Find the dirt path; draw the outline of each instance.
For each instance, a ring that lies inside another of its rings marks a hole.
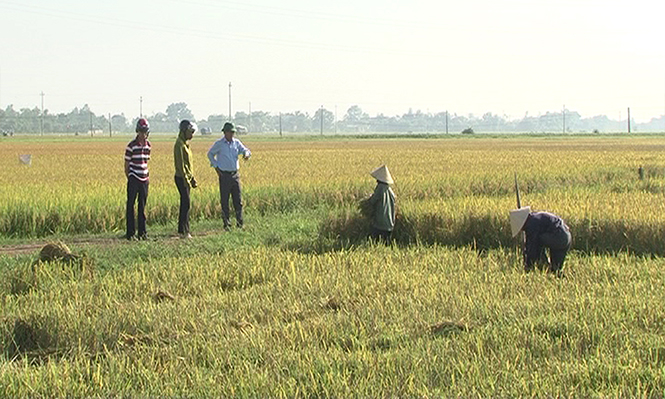
[[[97,237],[75,238],[62,239],[58,238],[45,238],[36,242],[3,246],[0,246],[0,256],[13,256],[31,253],[38,254],[44,245],[50,242],[61,241],[68,245],[92,245],[106,247],[117,245],[128,245],[132,243],[120,237],[115,238],[111,237]],[[178,235],[155,235],[149,237],[148,241],[172,241],[179,240]],[[194,238],[206,236],[221,233],[221,231],[205,231],[192,234]]]

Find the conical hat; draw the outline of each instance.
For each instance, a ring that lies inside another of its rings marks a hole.
[[[370,173],[376,180],[389,184],[393,184],[394,182],[390,173],[386,165],[382,165]]]
[[[517,235],[520,231],[524,225],[531,210],[530,206],[525,206],[518,209],[510,211],[510,219],[512,235],[513,237]]]

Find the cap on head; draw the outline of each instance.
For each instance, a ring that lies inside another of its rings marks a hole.
[[[150,130],[149,124],[147,119],[145,118],[139,118],[137,122],[136,128],[136,132],[148,133]]]
[[[197,129],[197,125],[193,122],[190,121],[186,119],[185,119],[180,122],[179,129],[181,133],[184,132],[191,131],[193,134]]]
[[[525,206],[518,209],[512,210],[510,212],[510,218],[512,237],[516,236],[520,232],[524,225],[528,217],[531,212],[530,206]]]
[[[231,132],[235,133],[236,131],[235,127],[232,123],[228,122],[227,122],[223,125],[222,132]]]
[[[374,177],[377,180],[384,183],[389,184],[393,184],[394,182],[392,177],[386,165],[382,165],[376,169],[369,174]]]

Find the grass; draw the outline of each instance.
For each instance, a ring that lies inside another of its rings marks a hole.
[[[575,251],[568,260],[566,280],[539,273],[523,274],[511,250],[499,249],[479,253],[469,248],[360,246],[341,251],[305,253],[260,245],[223,245],[240,239],[232,234],[201,238],[200,249],[208,239],[219,244],[217,251],[177,254],[182,242],[170,243],[167,257],[147,257],[123,268],[98,271],[92,279],[52,263],[37,272],[35,289],[17,295],[4,291],[2,337],[16,341],[29,329],[36,343],[2,365],[0,376],[3,397],[25,394],[67,396],[122,395],[197,396],[343,396],[594,395],[652,396],[664,389],[662,336],[664,325],[661,261],[631,256],[589,256]],[[132,250],[149,254],[157,242],[147,242]],[[153,296],[162,290],[176,299],[157,302]]]

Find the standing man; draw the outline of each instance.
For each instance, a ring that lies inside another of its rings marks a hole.
[[[394,182],[392,177],[386,165],[382,165],[369,174],[376,179],[377,183],[373,194],[367,201],[367,210],[372,222],[371,229],[372,227],[371,237],[375,240],[390,244],[392,240],[392,234],[395,224],[395,218],[396,214],[395,207],[395,196],[393,191],[390,187]]]
[[[174,148],[175,176],[175,183],[180,196],[180,202],[178,224],[178,232],[180,237],[185,239],[191,237],[189,226],[190,196],[190,188],[197,188],[197,183],[193,175],[192,162],[192,153],[190,147],[190,141],[197,129],[196,124],[187,120],[181,120],[179,127],[179,135],[175,143]]]
[[[229,195],[232,196],[234,208],[236,216],[236,223],[238,228],[243,228],[243,221],[240,178],[238,171],[239,167],[238,157],[241,153],[246,161],[251,155],[250,150],[234,137],[236,130],[232,123],[226,122],[222,130],[224,137],[216,141],[209,150],[207,155],[211,165],[219,176],[220,196],[224,229],[228,231],[230,228],[230,218]]]
[[[138,240],[144,240],[147,238],[146,233],[146,225],[145,206],[148,194],[149,182],[148,162],[150,158],[151,149],[151,145],[148,139],[150,129],[148,121],[144,118],[140,118],[137,122],[136,129],[137,137],[127,145],[125,152],[125,174],[127,178],[126,230],[125,238],[128,240],[134,239],[135,229],[134,204],[138,198]]]
[[[560,276],[562,272],[563,264],[567,253],[571,247],[572,237],[569,228],[560,217],[548,212],[531,212],[529,205],[515,210],[510,211],[510,220],[513,237],[523,230],[526,234],[525,267],[526,272],[533,270],[536,264],[549,265],[549,271]],[[545,248],[549,248],[550,255],[549,260],[545,252]]]

